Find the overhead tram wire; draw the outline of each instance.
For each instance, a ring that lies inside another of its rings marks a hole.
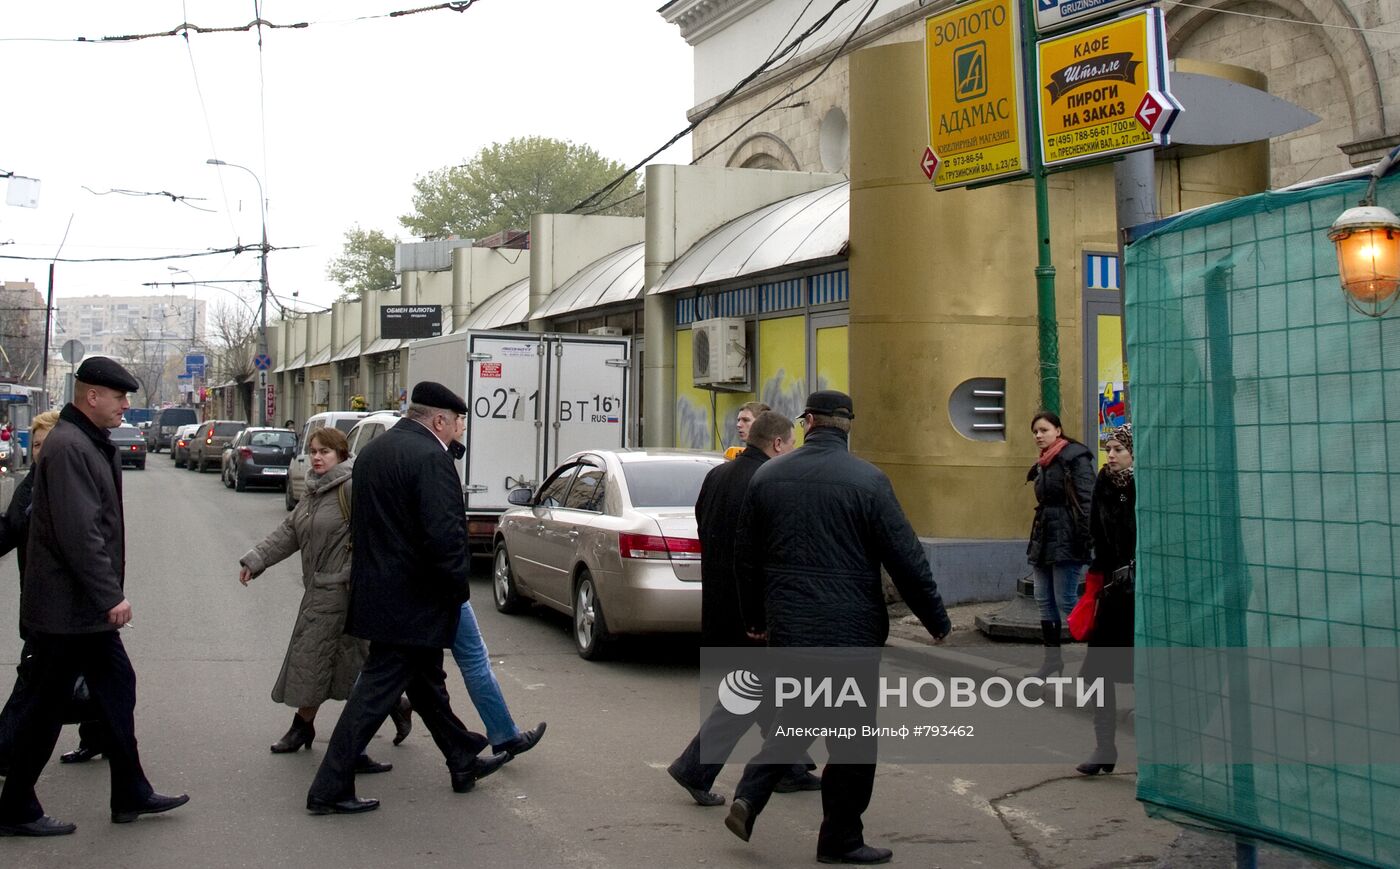
[[[188,31],[182,34],[190,64],[193,79],[200,105],[211,153],[217,157],[219,152],[215,142],[207,104],[202,89]],[[228,204],[229,200],[222,173],[217,173],[220,192],[224,202],[224,211],[228,221],[230,230],[234,237],[238,238],[237,230]],[[184,20],[188,21],[186,0],[182,0],[182,12]]]
[[[775,53],[737,83],[699,118],[689,124],[663,144],[606,185],[583,199],[566,213],[578,213],[604,198],[656,156],[665,151],[731,101],[745,87],[778,62],[796,50],[809,36],[818,31],[829,21],[839,9],[852,0],[837,0],[830,9],[794,40]]]
[[[864,25],[878,4],[878,0],[871,0],[866,12],[818,72],[803,84],[771,101],[741,123],[733,130],[693,159],[692,164],[697,163],[731,139],[751,123],[784,101],[800,93],[820,79],[830,68],[838,58],[844,55],[851,42]]]

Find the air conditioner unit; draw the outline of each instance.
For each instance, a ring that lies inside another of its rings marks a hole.
[[[614,337],[621,337],[623,333],[622,327],[612,326],[602,326],[589,329],[586,334],[597,336]]]
[[[718,318],[694,322],[691,332],[693,365],[693,384],[697,387],[747,383],[748,379],[748,365],[745,322],[742,318]]]
[[[294,383],[301,384],[305,382],[305,370],[296,370],[294,377]]]

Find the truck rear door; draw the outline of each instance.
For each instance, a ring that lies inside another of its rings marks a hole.
[[[468,410],[465,485],[467,512],[499,512],[508,506],[507,494],[513,488],[537,486],[544,478],[538,469],[542,460],[543,421],[541,415],[545,386],[543,345],[538,334],[470,333],[467,354]]]
[[[575,335],[546,337],[548,345],[548,408],[553,414],[547,425],[546,463],[541,472],[547,473],[570,455],[586,450],[623,448],[627,446],[629,390],[630,339]]]

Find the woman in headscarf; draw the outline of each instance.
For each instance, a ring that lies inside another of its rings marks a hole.
[[[1082,679],[1102,678],[1104,683],[1103,705],[1094,710],[1095,749],[1089,760],[1076,767],[1085,776],[1112,772],[1116,763],[1116,684],[1132,681],[1132,648],[1134,641],[1134,608],[1133,569],[1136,540],[1132,426],[1117,427],[1105,440],[1107,462],[1100,471],[1095,484],[1090,520],[1095,556],[1089,571],[1102,574],[1104,585],[1098,594],[1094,617],[1087,638],[1089,647],[1081,674]]]
[[[240,559],[240,582],[245,586],[269,567],[300,551],[304,590],[282,669],[272,691],[272,700],[297,708],[289,731],[270,748],[273,753],[293,753],[303,747],[310,748],[315,735],[314,720],[320,705],[327,699],[346,700],[368,653],[368,642],[344,634],[351,570],[351,474],[353,465],[345,434],[328,425],[311,433],[307,445],[310,462],[305,495],[278,528]],[[362,753],[357,762],[356,773],[386,772],[392,765],[375,763]]]

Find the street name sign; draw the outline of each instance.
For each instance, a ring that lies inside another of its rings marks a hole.
[[[1147,5],[1148,0],[1037,0],[1037,32],[1044,33],[1083,23],[1087,18],[1100,18],[1109,13],[1131,7]]]
[[[925,41],[929,146],[919,166],[938,189],[948,189],[1024,173],[1029,167],[1022,110],[1023,84],[1020,44],[1020,4],[1012,0],[975,0],[930,17],[925,22]]]
[[[1150,92],[1165,96],[1169,91],[1165,62],[1165,32],[1160,9],[1149,10],[1037,42],[1037,74],[1041,144],[1045,166],[1066,164],[1168,144],[1164,124],[1156,124],[1156,133],[1136,117]],[[1156,121],[1170,106],[1161,106],[1153,116]]]
[[[380,307],[380,315],[381,337],[391,339],[412,339],[434,337],[442,334],[442,305],[404,305],[392,306],[386,305]]]

